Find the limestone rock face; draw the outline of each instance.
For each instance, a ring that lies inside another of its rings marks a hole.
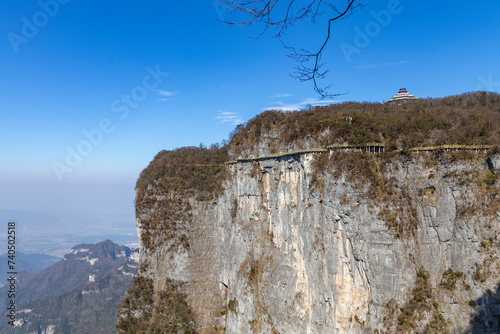
[[[491,170],[494,174],[500,174],[500,154],[497,154],[492,156],[487,160],[487,162]]]
[[[158,241],[154,246],[141,244],[140,256],[141,268],[139,275],[153,279],[155,293],[160,294],[173,279],[194,314],[196,332],[203,333],[330,333],[437,332],[444,328],[451,333],[496,333],[500,327],[500,263],[499,256],[500,234],[500,199],[498,195],[499,181],[485,181],[490,172],[499,173],[500,155],[475,158],[463,161],[426,163],[427,156],[415,154],[404,159],[394,159],[385,170],[384,178],[392,184],[378,192],[369,192],[367,181],[339,170],[317,171],[315,167],[316,154],[310,153],[229,164],[223,194],[213,201],[197,201],[194,197],[186,198],[187,218],[179,220],[175,232],[183,241],[171,237],[163,238],[164,230],[146,231],[145,223],[161,208],[161,202],[171,194],[155,192],[153,184],[147,196],[149,205],[138,210],[137,224],[140,241],[146,232]]]

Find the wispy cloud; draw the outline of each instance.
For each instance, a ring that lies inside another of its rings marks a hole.
[[[170,97],[174,95],[178,94],[178,92],[162,90],[161,89],[157,89],[153,91],[155,92],[161,97],[156,100],[159,101],[163,101],[161,102],[168,101],[171,99],[165,97]]]
[[[380,68],[396,66],[406,64],[410,62],[408,61],[400,61],[396,62],[380,64],[375,64],[365,63],[360,65],[355,68],[359,69],[376,69]]]
[[[219,111],[219,113],[217,117],[216,115],[216,119],[219,119],[221,123],[225,123],[230,122],[235,125],[243,123],[242,119],[241,118],[238,113],[233,112]]]
[[[268,98],[280,98],[293,96],[295,94],[283,93],[277,93],[273,95]]]
[[[172,96],[178,94],[178,92],[168,91],[163,90],[159,89],[155,90],[156,93],[158,93],[158,95],[163,96]]]
[[[264,108],[262,109],[265,110],[272,110],[291,111],[303,109],[305,107],[309,105],[313,106],[317,106],[329,104],[337,103],[340,101],[334,100],[320,100],[312,98],[307,98],[299,102],[295,103],[287,104],[281,101],[276,101],[276,106],[272,106]]]

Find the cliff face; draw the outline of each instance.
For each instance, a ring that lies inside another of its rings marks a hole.
[[[433,153],[420,153],[384,158],[366,153],[341,152],[337,153],[301,153],[228,164],[221,194],[210,200],[200,200],[193,194],[181,194],[158,186],[158,181],[147,181],[147,190],[139,192],[136,200],[138,233],[141,243],[139,276],[148,282],[151,299],[140,292],[133,292],[122,308],[118,329],[123,332],[154,327],[153,323],[162,323],[173,331],[208,333],[219,332],[234,333],[358,333],[407,332],[494,333],[500,328],[500,262],[499,258],[500,206],[499,191],[500,155],[477,152],[460,159],[436,157]]]

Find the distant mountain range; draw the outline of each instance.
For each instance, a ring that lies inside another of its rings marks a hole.
[[[26,254],[22,252],[18,251],[15,258],[16,268],[17,272],[25,271],[29,273],[37,273],[61,260],[62,259],[54,256],[39,254]],[[8,261],[7,254],[2,254],[0,257],[0,286],[6,285],[7,273],[7,267]]]
[[[3,316],[0,322],[0,333],[115,333],[114,327],[116,322],[117,308],[127,291],[137,270],[138,252],[127,247],[118,245],[109,240],[95,244],[81,244],[72,248],[70,253],[65,255],[64,259],[37,273],[23,272],[19,274],[16,289],[16,315],[15,328],[7,323],[6,308],[10,301],[7,297],[8,286],[0,288],[0,304]]]

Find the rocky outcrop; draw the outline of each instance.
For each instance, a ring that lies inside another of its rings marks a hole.
[[[483,152],[462,159],[438,157],[431,153],[413,153],[407,156],[380,157],[366,154],[340,153],[352,156],[349,165],[341,156],[324,153],[308,153],[236,163],[227,166],[227,175],[222,194],[213,200],[198,201],[194,195],[183,197],[166,189],[159,189],[153,181],[137,201],[137,226],[141,244],[139,276],[151,280],[155,297],[123,315],[119,322],[128,317],[159,316],[149,312],[162,292],[172,290],[172,284],[189,307],[194,320],[188,327],[200,333],[365,333],[406,332],[495,333],[500,327],[499,264],[500,207],[498,174],[499,154],[487,157]],[[183,203],[173,207],[173,200]]]
[[[496,174],[500,174],[500,154],[495,154],[497,155],[493,155],[487,159],[488,166],[492,172],[492,173]]]

